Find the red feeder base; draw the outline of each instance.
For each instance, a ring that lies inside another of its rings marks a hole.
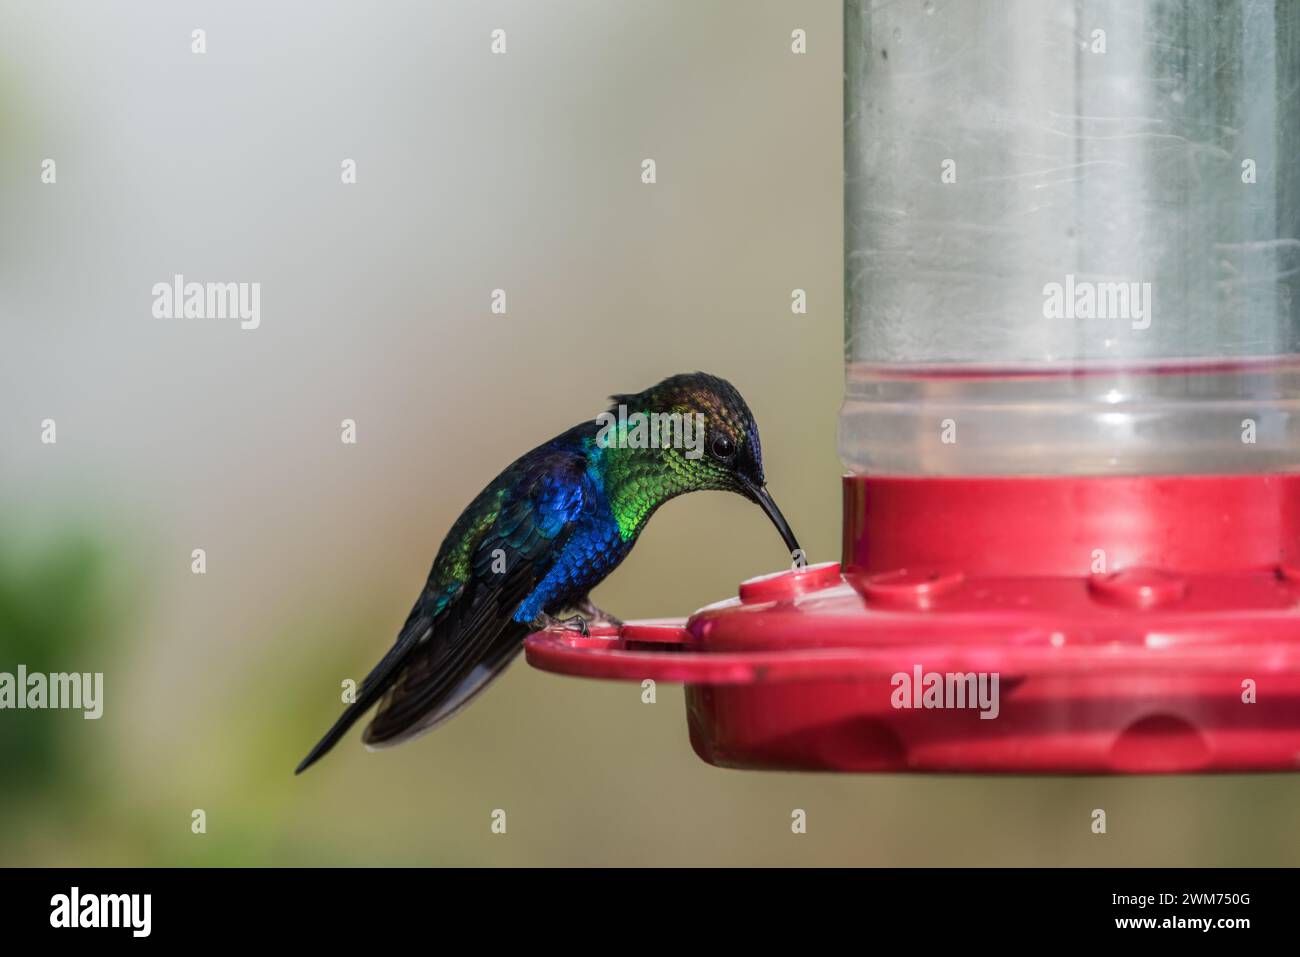
[[[725,767],[858,771],[1109,773],[1300,770],[1300,474],[1264,476],[981,479],[845,478],[845,561],[776,573],[741,584],[739,597],[704,608],[686,621],[628,623],[619,633],[542,632],[526,639],[527,658],[534,667],[566,674],[624,680],[683,681],[692,744],[703,760]]]

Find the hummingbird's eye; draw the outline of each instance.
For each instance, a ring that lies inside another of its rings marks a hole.
[[[718,459],[725,462],[732,458],[735,452],[735,447],[733,442],[729,436],[724,433],[718,433],[713,437],[710,447],[712,454]]]

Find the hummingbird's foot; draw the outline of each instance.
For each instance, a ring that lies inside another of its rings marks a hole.
[[[615,616],[599,608],[588,598],[583,598],[574,608],[592,624],[610,627],[617,631],[624,625],[623,621]]]
[[[584,637],[590,636],[587,621],[582,615],[576,615],[563,619],[557,618],[546,614],[542,614],[530,622],[530,626],[539,631],[554,629],[577,631]]]

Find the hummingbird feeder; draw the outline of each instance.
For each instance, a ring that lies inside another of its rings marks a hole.
[[[846,395],[840,421],[844,511],[842,561],[780,571],[739,585],[739,594],[682,620],[628,623],[617,632],[539,632],[525,642],[531,665],[570,676],[684,682],[690,740],[701,758],[720,767],[856,771],[1107,773],[1300,770],[1300,4],[1278,0],[1215,3],[1006,0],[849,2],[844,31]]]

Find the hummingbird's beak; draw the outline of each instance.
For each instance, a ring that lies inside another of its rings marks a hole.
[[[740,475],[740,480],[749,497],[757,503],[776,527],[791,555],[802,551],[789,525],[765,486],[761,486]]]

